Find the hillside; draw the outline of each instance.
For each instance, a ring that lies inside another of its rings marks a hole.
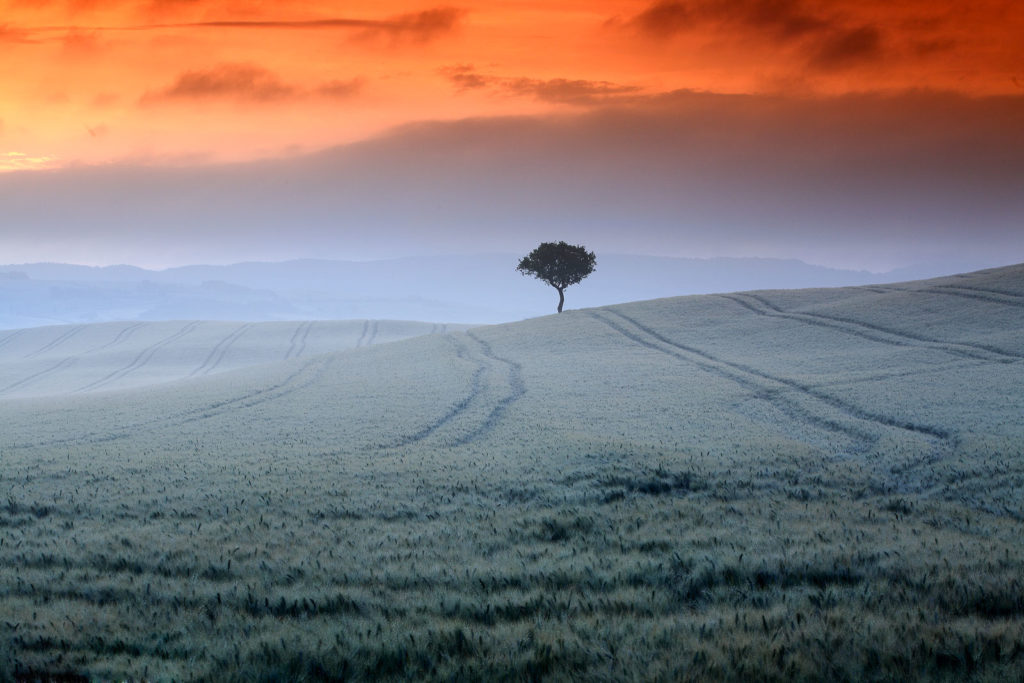
[[[1013,679],[1024,675],[1024,493],[1024,269],[1021,265],[932,280],[840,289],[780,290],[657,299],[326,353],[284,354],[289,330],[279,329],[278,361],[204,374],[239,327],[208,327],[205,354],[194,347],[179,381],[131,389],[0,401],[0,478],[9,502],[0,508],[0,642],[8,643],[8,672],[84,672],[96,677],[248,679],[263,677],[523,678],[847,680],[929,678]],[[102,343],[96,327],[18,348],[28,355]]]
[[[233,369],[399,340],[426,334],[465,329],[464,325],[450,325],[403,321],[355,320],[245,323],[233,323],[210,321],[120,322],[42,327],[0,332],[0,399],[30,396],[49,396],[129,388],[214,374]]]

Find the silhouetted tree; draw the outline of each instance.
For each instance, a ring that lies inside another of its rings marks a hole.
[[[564,290],[569,286],[578,283],[595,270],[596,259],[594,252],[587,252],[584,246],[570,245],[563,241],[557,243],[543,242],[528,255],[521,259],[516,269],[524,275],[532,275],[555,288],[559,294],[558,313],[562,312],[564,301]]]

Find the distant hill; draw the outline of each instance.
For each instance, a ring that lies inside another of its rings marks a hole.
[[[554,310],[555,293],[542,283],[522,277],[514,269],[518,259],[513,253],[469,256],[420,257],[361,262],[318,260],[302,260],[271,263],[252,262],[221,266],[195,265],[156,271],[129,266],[93,267],[47,263],[0,266],[0,329],[56,324],[133,320],[164,320],[187,319],[256,321],[360,318],[422,320],[436,322],[497,323],[543,315]],[[599,254],[597,272],[567,292],[567,308],[580,308],[671,296],[756,289],[851,286],[945,274],[919,269],[889,275],[827,268],[792,260],[743,258],[691,259]]]

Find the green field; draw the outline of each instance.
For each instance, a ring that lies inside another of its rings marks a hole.
[[[213,374],[229,370],[400,340],[416,336],[464,330],[469,326],[383,320],[352,320],[340,321],[259,322],[255,323],[198,321],[130,322],[56,326],[0,331],[0,399],[109,391]]]
[[[423,336],[377,345],[356,344],[363,323],[322,323],[325,333],[302,353],[287,353],[299,323],[247,339],[240,323],[160,323],[131,354],[104,360],[133,323],[0,332],[3,376],[0,408],[0,676],[76,673],[95,678],[202,680],[449,679],[730,680],[1021,680],[1024,672],[1024,265],[935,280],[860,288],[752,292],[653,300],[446,333],[425,324]],[[103,385],[88,387],[156,347],[144,364]]]

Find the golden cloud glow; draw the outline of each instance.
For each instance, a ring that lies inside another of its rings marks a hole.
[[[0,172],[31,170],[40,170],[55,167],[57,161],[53,156],[35,156],[19,152],[6,152],[0,154]]]

